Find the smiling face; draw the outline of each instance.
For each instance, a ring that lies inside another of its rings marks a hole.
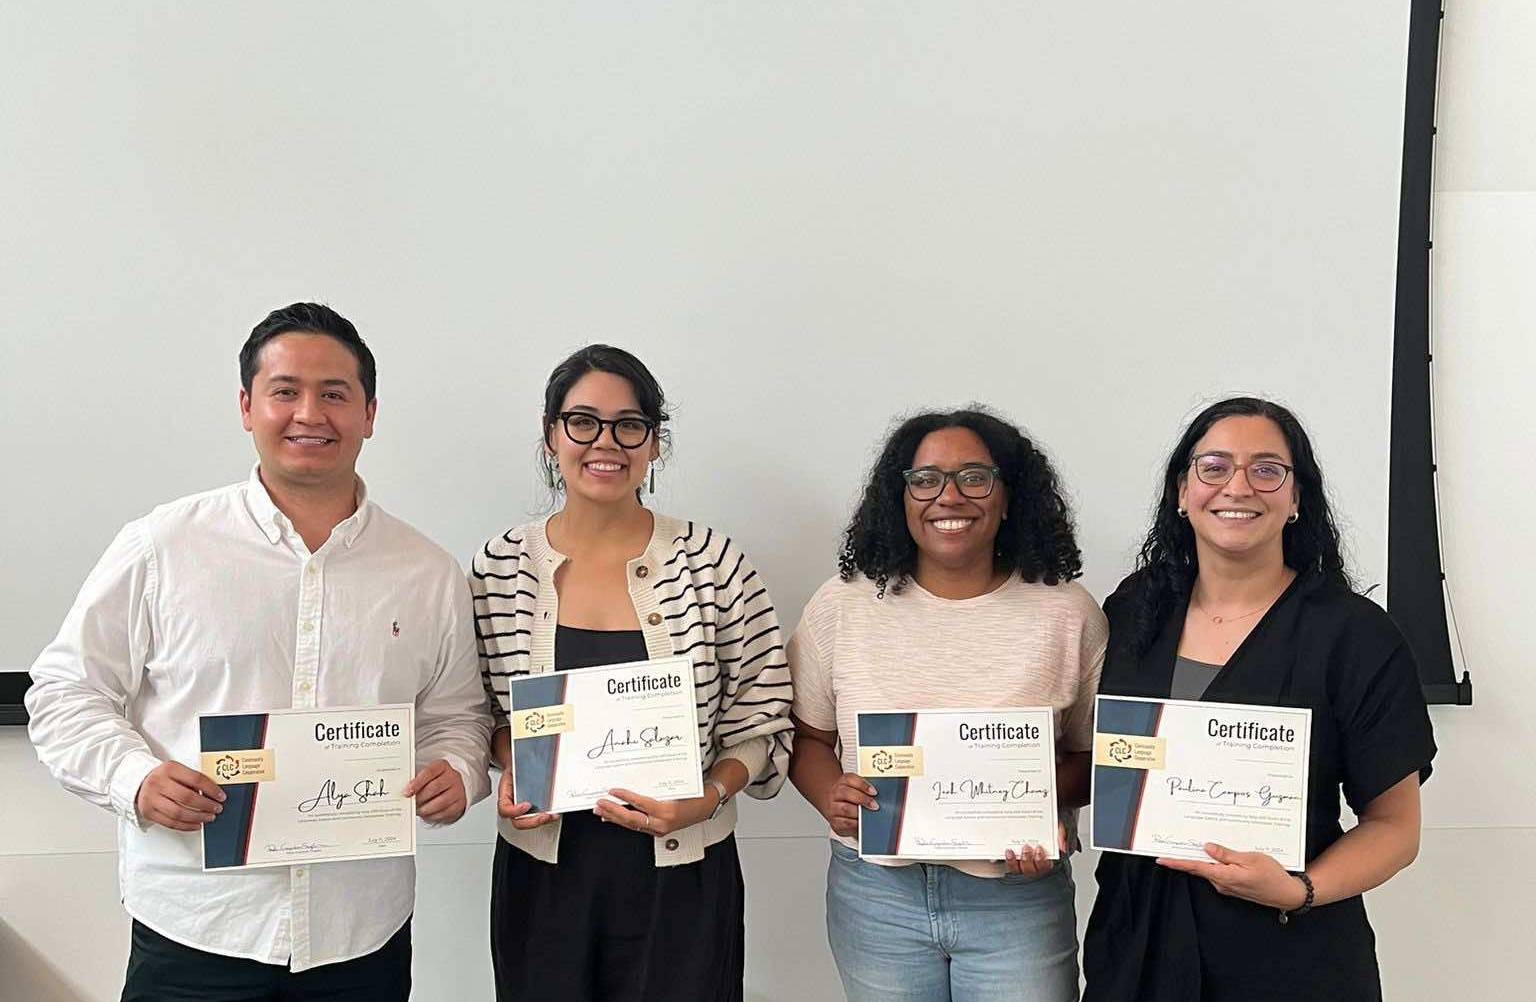
[[[907,528],[919,551],[919,575],[925,563],[950,570],[973,569],[984,563],[990,571],[996,537],[1008,504],[1007,491],[1000,479],[987,498],[970,498],[961,494],[953,478],[949,478],[939,496],[929,501],[915,501],[908,490],[903,492]],[[996,462],[980,437],[968,428],[950,427],[931,432],[920,441],[911,464],[913,469],[930,467],[951,473],[969,465],[993,466]]]
[[[1278,490],[1271,492],[1255,491],[1247,469],[1237,469],[1223,486],[1204,484],[1189,466],[1180,480],[1179,505],[1186,510],[1199,553],[1218,553],[1231,558],[1283,561],[1283,531],[1288,518],[1297,510],[1299,498],[1294,475],[1287,476]],[[1215,422],[1194,447],[1194,455],[1219,454],[1240,468],[1269,459],[1288,466],[1294,465],[1289,446],[1279,425],[1264,416],[1233,416]]]
[[[630,503],[645,480],[648,464],[659,457],[659,445],[654,430],[639,447],[625,449],[615,440],[613,426],[604,424],[595,440],[586,444],[577,443],[568,436],[561,421],[557,419],[545,428],[546,451],[557,463],[569,496],[598,504]],[[646,419],[632,386],[624,377],[604,371],[589,371],[572,385],[560,407],[560,412],[582,412],[606,421],[628,417]]]
[[[250,391],[240,390],[242,425],[251,434],[260,459],[262,475],[269,488],[307,490],[328,487],[351,489],[355,476],[355,465],[364,440],[371,437],[377,401],[366,401],[360,378],[358,361],[348,348],[331,336],[291,332],[274,338],[262,346]]]

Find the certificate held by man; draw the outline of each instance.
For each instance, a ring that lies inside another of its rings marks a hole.
[[[263,713],[205,714],[200,716],[201,771],[220,784],[227,796],[222,814],[201,828],[205,871],[410,855],[415,853],[415,803],[400,793],[414,775],[414,708],[407,704],[368,707],[286,710]]]
[[[1095,849],[1210,862],[1204,846],[1212,842],[1236,851],[1268,853],[1289,871],[1301,871],[1305,865],[1305,829],[1311,709],[1099,695],[1096,702],[1092,794],[1092,844]]]
[[[860,809],[860,855],[866,858],[897,858],[911,860],[999,860],[1028,843],[1039,844],[1051,860],[1059,857],[1053,711],[1048,708],[860,712],[857,717],[859,774],[875,786],[878,810]]]
[[[676,800],[703,796],[703,782],[692,662],[686,656],[578,669],[511,680],[514,797],[531,804],[534,812],[563,813],[591,808],[617,787],[657,800]]]

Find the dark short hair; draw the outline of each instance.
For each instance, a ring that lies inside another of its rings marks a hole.
[[[274,310],[253,328],[239,354],[240,377],[242,385],[248,394],[259,367],[261,350],[272,339],[287,333],[302,333],[328,336],[341,343],[354,355],[358,363],[359,379],[367,402],[373,402],[376,392],[376,364],[373,354],[350,321],[326,305],[300,302]]]
[[[839,574],[845,582],[861,574],[874,582],[881,596],[888,588],[898,594],[916,570],[918,548],[906,525],[903,470],[909,469],[921,441],[931,433],[948,428],[967,428],[981,439],[1000,471],[1000,480],[1008,495],[1007,519],[999,526],[993,557],[994,569],[1017,574],[1025,581],[1054,585],[1081,576],[1081,559],[1069,506],[1049,460],[1019,428],[978,405],[956,411],[919,413],[902,421],[889,435],[870,473],[859,505],[845,532],[839,556]]]
[[[551,373],[545,386],[542,418],[544,439],[547,446],[550,429],[557,420],[568,391],[587,373],[597,371],[613,374],[625,379],[631,385],[641,412],[655,425],[654,433],[659,445],[666,446],[670,436],[663,426],[670,418],[662,388],[652,373],[636,356],[621,348],[599,343],[582,347],[560,362]]]
[[[1299,493],[1297,522],[1286,524],[1281,532],[1284,564],[1301,574],[1315,574],[1348,589],[1351,585],[1339,533],[1310,438],[1294,413],[1278,403],[1258,397],[1233,397],[1211,404],[1194,417],[1181,434],[1167,460],[1151,526],[1138,554],[1137,567],[1140,584],[1129,646],[1137,655],[1145,652],[1154,641],[1177,603],[1189,597],[1199,569],[1193,528],[1178,512],[1179,487],[1189,472],[1196,445],[1217,422],[1230,417],[1263,417],[1277,425],[1290,450],[1295,490]]]

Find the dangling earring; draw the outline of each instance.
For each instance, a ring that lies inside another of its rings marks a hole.
[[[649,472],[648,494],[655,494],[656,472],[656,463],[650,463]]]
[[[1181,506],[1176,509],[1178,517],[1187,519],[1188,515],[1188,510]]]
[[[557,463],[551,457],[546,454],[545,463],[546,483],[550,490],[557,492],[563,490],[564,484],[563,477],[560,473]]]
[[[1299,511],[1293,511],[1287,519],[1287,524],[1295,524],[1299,519]]]

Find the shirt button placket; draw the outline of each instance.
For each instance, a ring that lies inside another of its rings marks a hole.
[[[311,557],[305,564],[300,579],[301,586],[298,607],[298,623],[292,704],[296,708],[310,708],[317,705],[317,682],[322,603],[322,569],[318,561]],[[307,967],[312,960],[310,917],[310,868],[305,866],[290,866],[290,915],[292,942],[292,959],[294,967]]]
[[[301,577],[298,610],[298,629],[296,642],[292,704],[295,708],[309,708],[318,704],[316,690],[322,603],[321,598],[321,569],[315,558],[306,561]]]
[[[294,967],[307,966],[311,959],[311,950],[309,916],[309,876],[308,867],[294,866],[290,868],[290,888],[292,935],[292,959]]]

